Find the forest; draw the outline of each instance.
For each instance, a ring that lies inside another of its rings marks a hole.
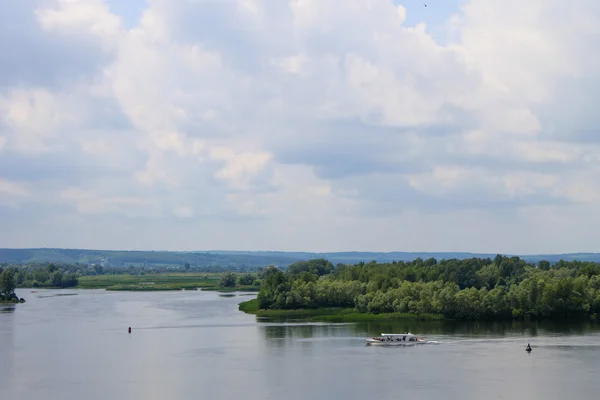
[[[561,260],[552,264],[548,261],[527,262],[519,258],[498,255],[493,258],[446,259],[438,261],[434,257],[425,260],[418,258],[409,262],[339,264],[335,266],[325,258],[294,263],[285,272],[273,266],[264,270],[260,291],[257,298],[260,309],[285,310],[314,309],[330,307],[351,308],[360,313],[407,313],[419,315],[439,315],[449,319],[477,320],[482,319],[523,319],[595,317],[600,310],[600,264],[595,262],[567,261]]]

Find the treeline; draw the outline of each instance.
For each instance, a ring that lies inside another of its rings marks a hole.
[[[266,268],[258,297],[260,309],[287,309],[333,307],[350,307],[365,313],[383,313],[394,312],[420,314],[441,314],[448,319],[563,318],[594,316],[600,311],[600,264],[591,262],[561,261],[553,265],[546,261],[528,263],[520,258],[497,255],[494,259],[488,258],[452,259],[439,261],[433,258],[425,260],[419,259],[409,262],[342,264],[335,266],[325,259],[313,260],[294,264],[285,272],[273,267]]]
[[[124,276],[142,277],[146,275],[168,275],[179,273],[187,273],[191,275],[199,273],[221,273],[220,286],[226,287],[249,286],[259,287],[263,268],[259,267],[242,267],[238,268],[216,267],[192,267],[188,264],[177,267],[144,267],[140,266],[118,267],[109,266],[62,263],[33,263],[25,265],[0,265],[0,274],[3,270],[12,271],[16,287],[37,288],[66,288],[78,286],[80,277],[111,275],[115,277]]]
[[[14,265],[0,267],[0,270],[9,271],[14,277],[15,287],[53,287],[64,288],[73,287],[78,285],[78,274],[75,267],[71,266],[62,266],[51,263],[47,265],[14,266]]]
[[[10,264],[0,264],[0,269],[12,269],[15,273],[16,282],[18,287],[70,287],[78,285],[78,277],[87,276],[114,275],[125,275],[138,276],[169,273],[221,273],[228,272],[245,273],[244,285],[249,279],[246,275],[262,273],[262,267],[225,267],[215,266],[193,267],[187,263],[180,266],[134,266],[120,267],[96,265],[89,265],[77,263],[31,263],[26,265]]]
[[[257,274],[247,273],[237,275],[233,272],[229,271],[222,274],[219,281],[219,286],[224,287],[233,288],[239,285],[242,286],[248,286],[252,285],[257,287],[260,286],[260,278],[261,274]]]

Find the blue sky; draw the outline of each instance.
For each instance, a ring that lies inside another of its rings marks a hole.
[[[123,23],[126,27],[132,27],[136,26],[144,10],[148,4],[146,0],[129,0],[125,1],[113,0],[107,0],[106,3],[110,11],[115,14],[121,16]]]
[[[566,7],[560,0],[475,0],[429,1],[355,0],[344,2],[333,0],[230,0],[227,5],[209,0],[104,1],[100,0],[36,0],[0,4],[0,52],[7,55],[0,67],[0,240],[2,247],[46,247],[191,250],[206,249],[340,251],[348,250],[464,251],[522,253],[597,251],[595,226],[600,223],[600,148],[597,134],[600,120],[593,106],[600,88],[600,61],[597,57],[600,2],[580,0]],[[403,23],[399,4],[407,10]],[[426,31],[415,28],[424,21]]]
[[[442,39],[444,27],[451,15],[457,13],[462,2],[461,0],[433,0],[429,1],[419,0],[393,0],[394,5],[402,5],[407,11],[407,16],[405,24],[409,26],[414,26],[422,21],[436,38]],[[147,4],[147,0],[130,0],[126,1],[110,0],[106,1],[110,11],[122,17],[124,25],[128,27],[134,27],[138,22],[141,15]],[[423,6],[427,3],[427,7]]]
[[[406,25],[413,26],[423,21],[427,26],[433,30],[437,30],[444,26],[452,15],[458,13],[460,10],[460,5],[464,2],[460,0],[433,0],[429,1],[423,0],[395,0],[394,4],[403,6],[407,12]],[[427,3],[427,7],[423,6]]]

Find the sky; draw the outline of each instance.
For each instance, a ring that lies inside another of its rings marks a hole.
[[[463,251],[520,254],[600,251],[597,239],[600,225],[600,114],[596,113],[600,82],[600,3],[596,0],[443,0],[375,0],[26,0],[0,3],[0,247],[57,247],[98,249],[348,251]]]

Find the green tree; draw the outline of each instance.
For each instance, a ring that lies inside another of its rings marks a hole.
[[[546,271],[550,269],[550,263],[548,261],[544,260],[543,260],[538,263],[538,267],[541,271],[542,270]]]
[[[62,287],[63,274],[59,271],[55,271],[52,275],[52,285],[56,287]]]
[[[245,274],[240,276],[238,280],[239,284],[242,285],[252,285],[254,281],[254,277],[252,274],[248,273]]]
[[[292,275],[296,275],[304,272],[308,272],[320,276],[328,274],[332,272],[335,268],[333,264],[329,261],[322,258],[305,261],[300,261],[290,265],[288,268],[288,272]]]
[[[264,279],[270,275],[280,271],[280,269],[273,265],[268,265],[267,267],[263,268],[263,270],[259,273],[259,277],[260,279]]]
[[[219,286],[224,287],[235,287],[236,285],[236,277],[235,273],[231,272],[226,272],[221,275]]]
[[[34,271],[34,279],[38,282],[42,284],[48,281],[48,280],[50,276],[46,269],[40,268],[36,268]]]
[[[72,274],[65,274],[62,278],[61,286],[66,288],[67,287],[74,287],[78,285],[78,279],[76,274],[70,273]]]
[[[16,287],[16,283],[14,270],[9,268],[4,270],[0,276],[0,295],[3,299],[8,300],[15,297],[14,291]]]
[[[20,285],[21,284],[23,284],[26,279],[26,272],[22,269],[20,269],[16,276],[16,283]]]
[[[499,267],[501,264],[503,260],[503,256],[499,254],[497,254],[494,259],[494,264]]]

